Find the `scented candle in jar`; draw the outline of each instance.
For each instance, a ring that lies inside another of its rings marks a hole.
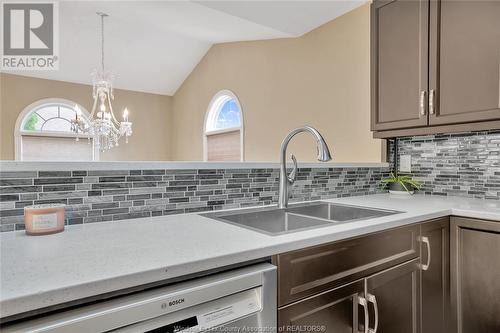
[[[26,206],[24,209],[25,230],[28,235],[46,235],[61,232],[64,230],[65,212],[65,204],[41,204],[39,205]]]

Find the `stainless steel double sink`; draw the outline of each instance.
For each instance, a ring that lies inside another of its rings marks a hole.
[[[315,202],[311,203],[290,205],[287,209],[279,209],[274,207],[266,208],[254,208],[242,211],[222,212],[203,214],[203,216],[249,229],[270,235],[278,235],[293,232],[329,226],[333,224],[352,222],[402,213],[398,211],[377,209],[362,207],[337,204],[325,202]]]

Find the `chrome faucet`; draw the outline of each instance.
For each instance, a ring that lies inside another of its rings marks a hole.
[[[293,130],[286,136],[281,145],[280,154],[280,163],[279,186],[279,196],[278,207],[281,209],[288,207],[288,186],[293,185],[297,176],[297,161],[293,153],[291,156],[294,166],[292,171],[288,176],[286,169],[286,153],[287,147],[291,139],[297,134],[303,132],[308,132],[313,135],[317,142],[318,161],[326,162],[331,160],[331,155],[328,146],[320,133],[314,128],[309,126],[305,126]]]

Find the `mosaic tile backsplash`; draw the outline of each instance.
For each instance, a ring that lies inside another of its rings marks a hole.
[[[23,217],[23,206],[45,203],[63,203],[67,205],[66,214],[68,224],[76,224],[120,220],[134,218],[198,212],[273,204],[278,201],[278,168],[260,169],[185,169],[77,171],[36,171],[0,172],[0,231],[22,230],[24,226]],[[412,156],[412,174],[423,183],[423,193],[431,195],[453,195],[500,200],[500,131],[410,137],[399,138],[398,153]],[[378,167],[339,168],[301,168],[291,192],[291,201],[303,201],[380,193],[380,179],[388,175],[390,168]],[[395,147],[390,144],[391,158]]]
[[[24,228],[23,215],[23,207],[34,204],[51,203],[62,203],[67,204],[66,212],[67,224],[77,224],[145,217],[208,211],[273,204],[277,202],[279,169],[271,169],[218,169],[164,170],[68,171],[34,171],[0,172],[0,221],[1,231],[20,230]],[[389,169],[377,167],[359,167],[355,168],[299,168],[297,180],[292,188],[291,201],[304,201],[338,197],[372,194],[380,191],[380,179],[388,175]]]
[[[457,134],[418,136],[399,139],[399,155],[404,154],[411,155],[412,165],[412,174],[423,183],[423,190],[424,194],[465,196],[500,200],[500,131],[493,132],[477,132]],[[393,152],[393,145],[390,146]]]

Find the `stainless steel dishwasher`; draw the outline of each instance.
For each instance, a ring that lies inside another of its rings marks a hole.
[[[262,263],[167,286],[123,296],[36,319],[26,321],[2,328],[3,333],[20,332],[59,332],[63,333],[124,332],[166,333],[211,331],[212,332],[275,332],[277,323],[277,286],[276,267],[267,263]]]

